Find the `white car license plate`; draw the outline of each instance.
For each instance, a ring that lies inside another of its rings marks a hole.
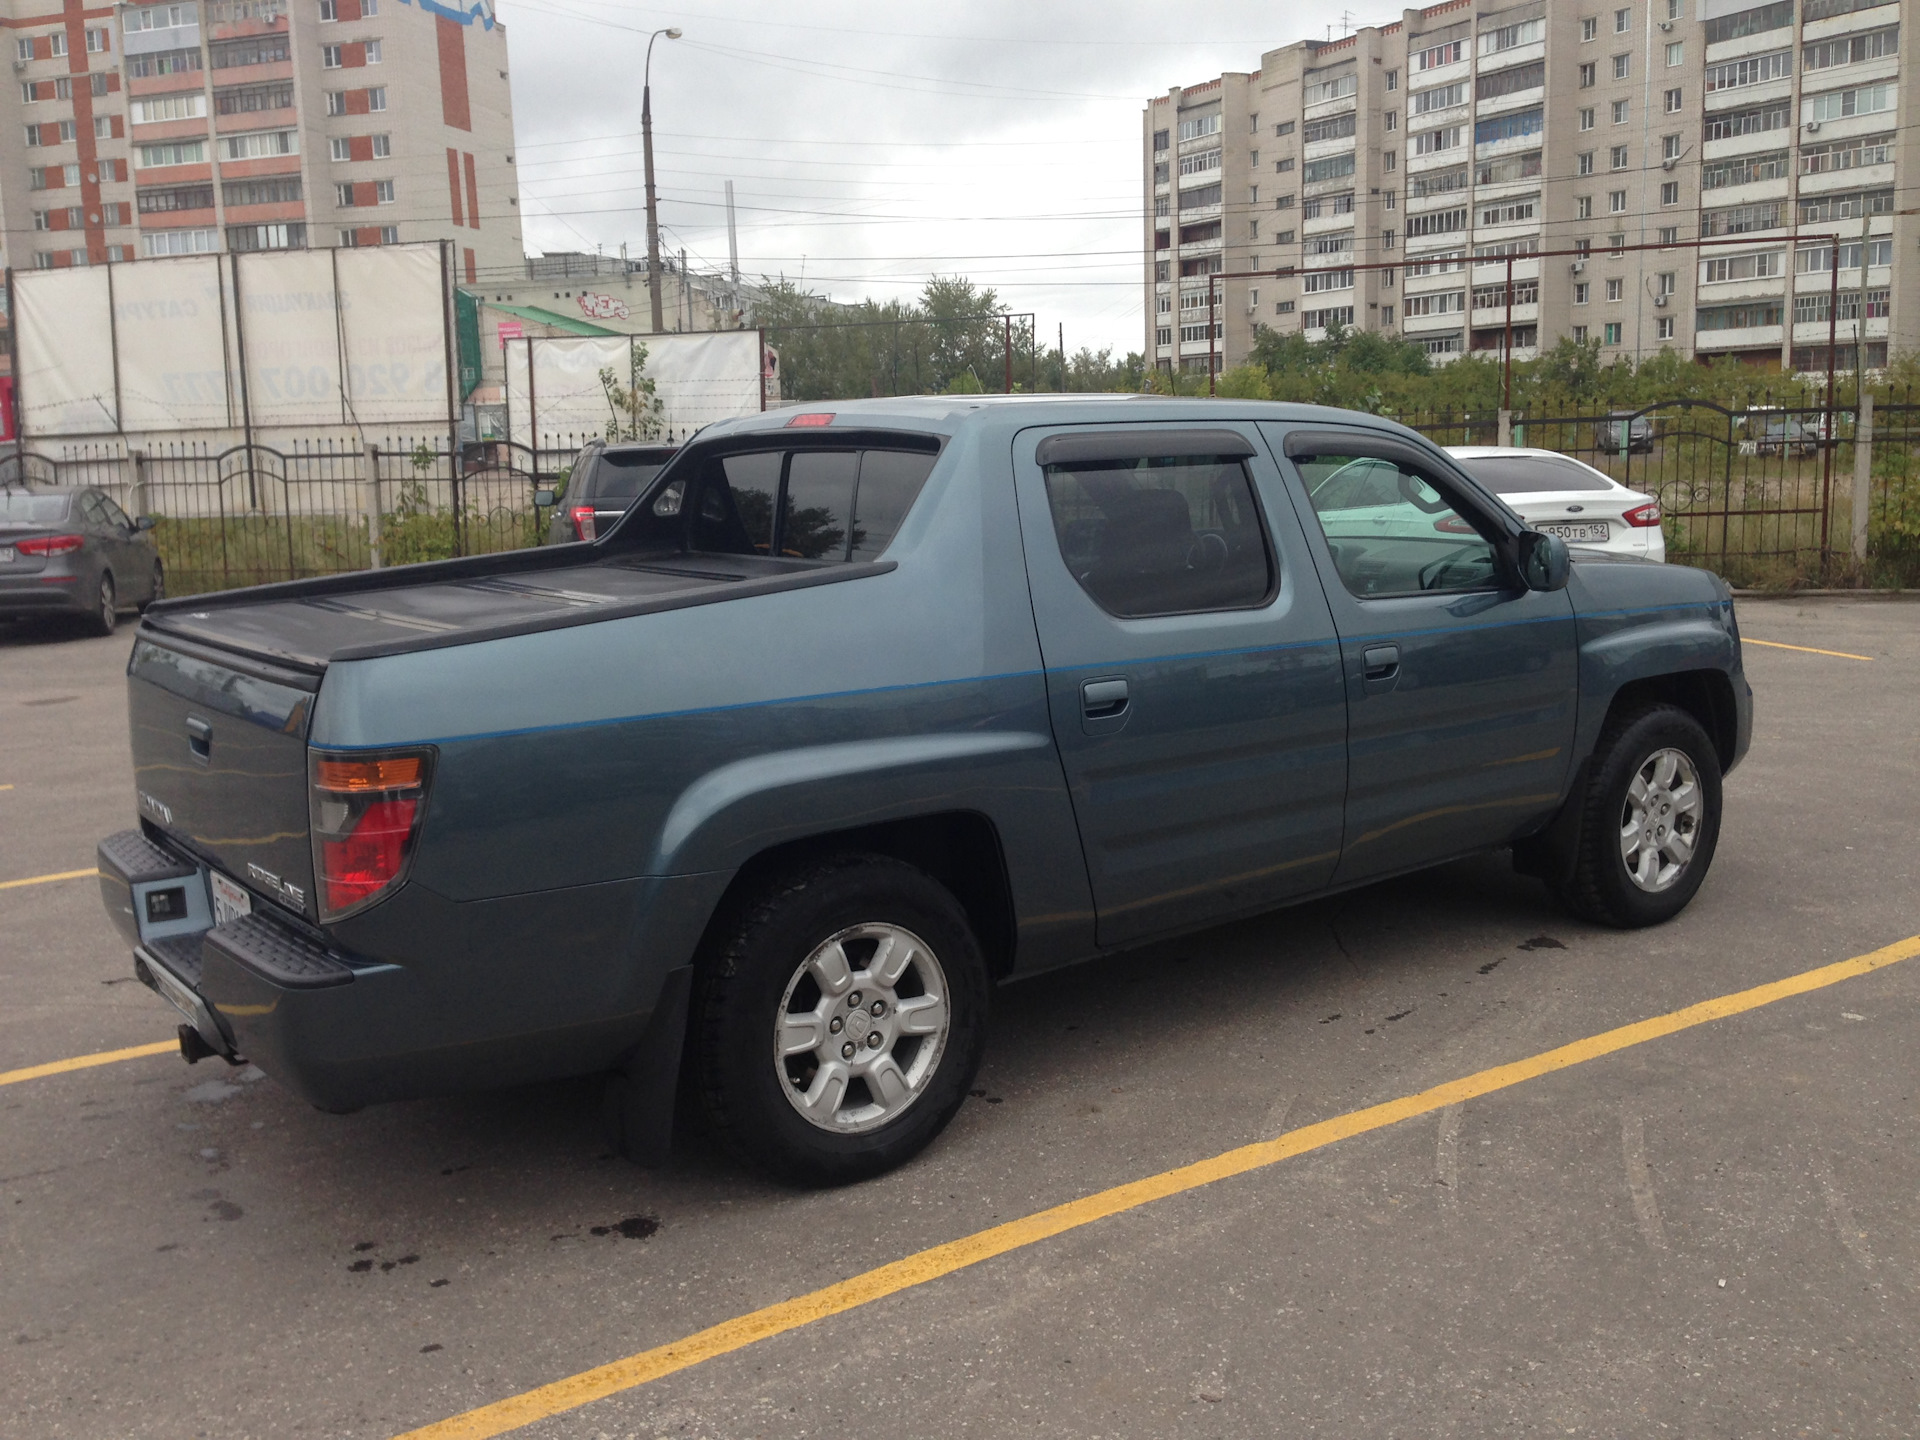
[[[218,925],[251,913],[251,897],[243,887],[216,871],[209,871],[214,923]]]
[[[1607,524],[1603,522],[1589,523],[1541,524],[1534,527],[1543,533],[1556,535],[1569,542],[1603,542],[1607,540],[1609,532]]]
[[[11,546],[0,546],[0,564],[9,563],[13,562],[15,558],[15,549]]]

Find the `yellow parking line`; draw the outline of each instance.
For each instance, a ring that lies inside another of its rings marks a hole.
[[[90,867],[85,869],[54,873],[0,882],[0,890],[99,875],[96,867]]]
[[[1841,658],[1872,662],[1873,657],[1844,652],[1759,640],[1743,636],[1741,643]]]
[[[574,1409],[779,1335],[1128,1210],[1257,1169],[1672,1034],[1848,980],[1920,954],[1920,936],[1912,936],[1882,949],[1621,1027],[1410,1095],[1304,1127],[1159,1174],[1108,1189],[927,1249],[832,1285],[722,1322],[697,1333],[408,1432],[396,1440],[483,1440]]]
[[[169,1052],[179,1053],[178,1039],[165,1040],[111,1051],[78,1056],[0,1073],[0,1087],[69,1072]]]
[[[7,784],[0,784],[0,791],[9,791],[15,788],[11,782]]]

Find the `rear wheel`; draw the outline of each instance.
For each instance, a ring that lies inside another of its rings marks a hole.
[[[93,611],[87,618],[87,627],[91,633],[102,636],[113,635],[118,623],[117,594],[111,573],[102,571]]]
[[[925,873],[887,857],[847,854],[791,870],[769,882],[730,921],[698,985],[693,1034],[701,1095],[714,1134],[741,1158],[787,1181],[835,1185],[874,1176],[912,1157],[938,1134],[962,1103],[984,1048],[989,985],[984,958],[961,907],[949,892]]]
[[[1716,848],[1721,815],[1721,776],[1717,753],[1700,723],[1678,707],[1656,704],[1610,719],[1598,746],[1583,807],[1578,855],[1573,878],[1559,890],[1562,901],[1583,918],[1621,928],[1637,928],[1663,922],[1682,911],[1702,885]]]

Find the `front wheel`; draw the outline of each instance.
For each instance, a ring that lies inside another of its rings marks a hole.
[[[1671,705],[1652,705],[1609,720],[1597,748],[1582,811],[1579,849],[1573,877],[1559,891],[1563,903],[1583,918],[1620,928],[1638,928],[1667,921],[1686,907],[1703,882],[1715,852],[1721,819],[1722,790],[1719,757],[1704,729],[1690,714]]]
[[[875,1176],[909,1159],[939,1134],[963,1102],[984,1049],[989,989],[985,960],[964,912],[952,895],[928,875],[899,861],[872,855],[843,855],[788,871],[765,885],[729,921],[698,983],[693,1038],[701,1095],[714,1134],[741,1158],[787,1181],[815,1185],[844,1183]]]
[[[139,608],[142,613],[151,605],[165,598],[165,574],[162,562],[156,560],[153,570],[149,595]]]

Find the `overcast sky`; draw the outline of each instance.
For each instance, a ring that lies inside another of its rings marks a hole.
[[[1337,0],[1136,3],[1132,0],[987,0],[969,5],[742,0],[654,8],[616,0],[499,0],[499,16],[508,26],[525,240],[529,252],[628,247],[644,256],[645,224],[640,135],[642,62],[648,30],[675,25],[685,38],[655,42],[653,110],[664,250],[685,249],[695,270],[726,266],[724,181],[735,182],[741,269],[748,275],[788,275],[837,300],[912,296],[929,274],[963,274],[998,291],[1009,309],[1036,311],[1044,345],[1064,323],[1067,346],[1139,350],[1142,340],[1138,276],[1140,111],[1152,93],[1257,65],[1263,49],[1327,33],[1344,9]],[[1399,17],[1398,7],[1380,4],[1360,17],[1377,23]]]

